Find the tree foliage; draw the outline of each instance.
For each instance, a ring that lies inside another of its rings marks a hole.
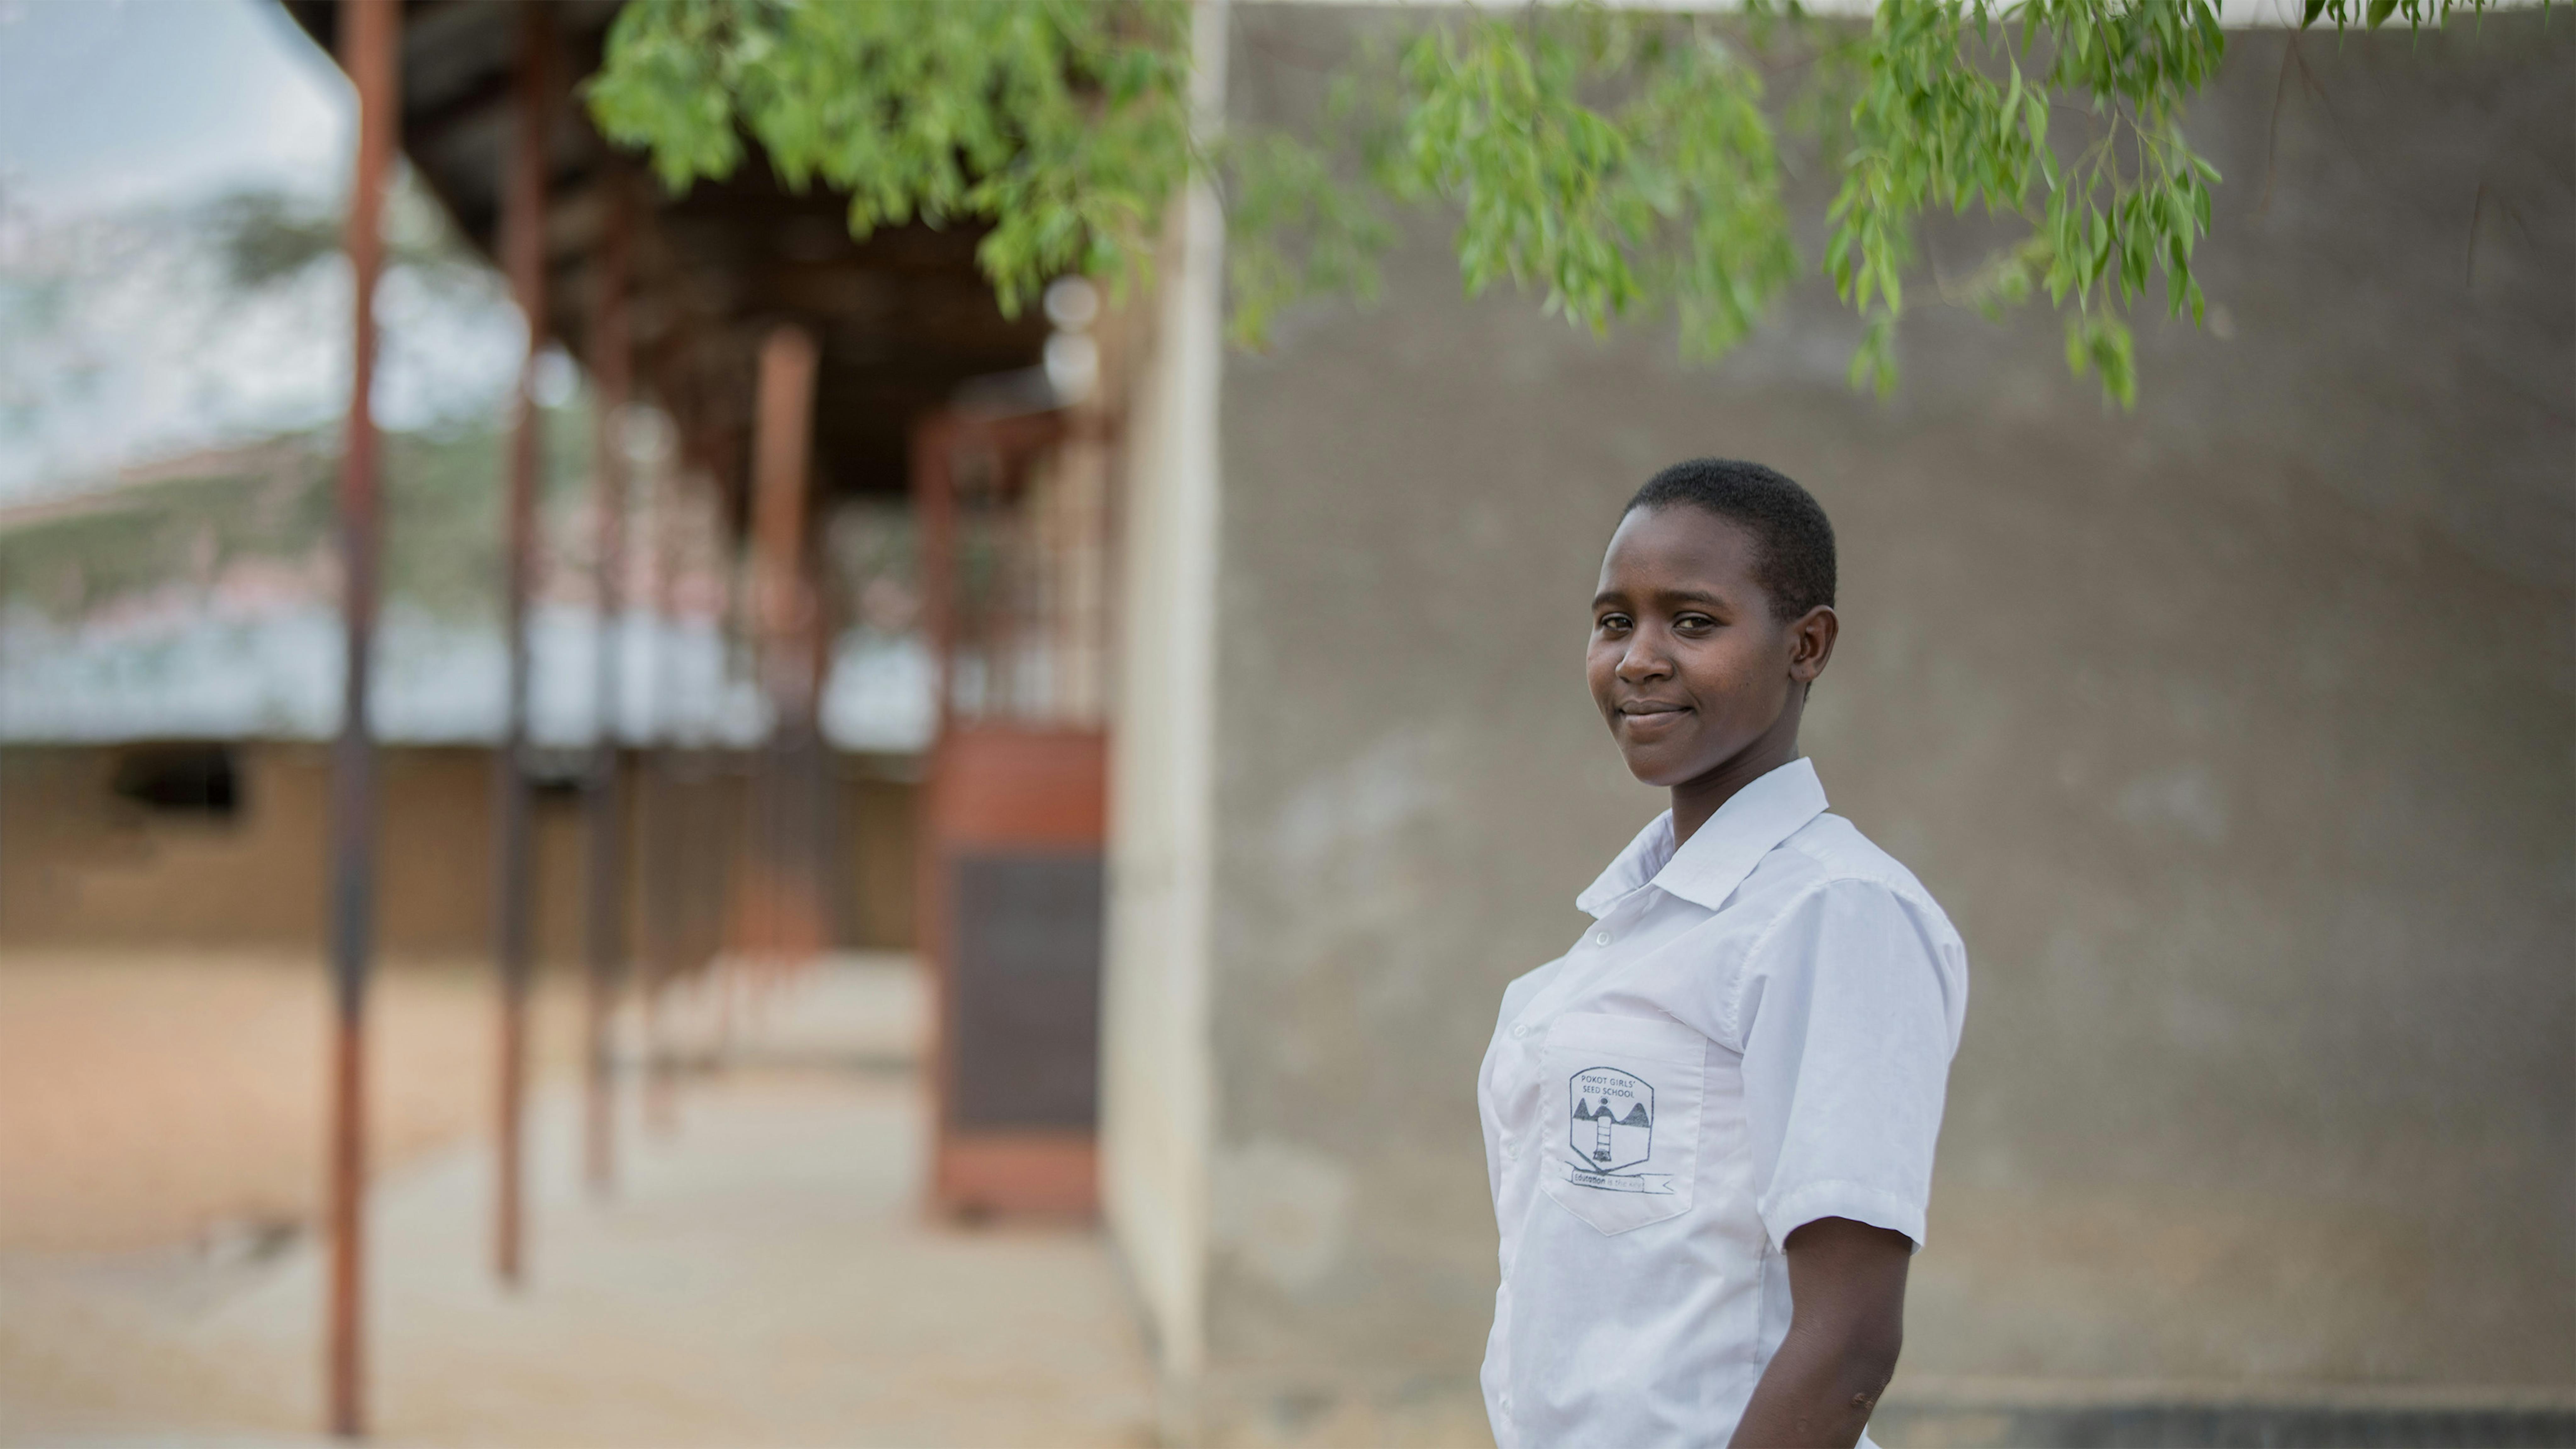
[[[788,0],[672,0],[629,7],[614,24],[606,66],[590,88],[591,112],[610,137],[649,148],[657,172],[672,187],[729,175],[743,158],[743,133],[757,140],[783,181],[800,188],[818,179],[847,196],[854,235],[910,220],[989,222],[978,259],[1012,312],[1065,272],[1130,275],[1141,265],[1167,201],[1200,161],[1188,118],[1188,8],[1176,0],[1107,4],[1076,0],[994,0],[994,4],[792,3]]]
[[[1632,314],[1672,315],[1688,352],[1715,357],[1742,338],[1800,268],[1781,180],[1782,131],[1811,130],[1839,178],[1822,265],[1865,322],[1854,385],[1893,385],[1896,327],[1920,288],[1917,226],[1926,211],[1979,209],[2007,221],[2016,237],[1935,299],[1994,312],[2042,293],[2065,315],[2068,363],[2125,405],[2135,397],[2129,311],[2160,280],[2168,312],[2198,319],[2204,303],[2192,266],[2220,175],[2184,133],[2185,107],[2225,57],[2215,0],[1881,0],[1868,27],[1806,16],[1794,0],[1753,0],[1736,16],[1673,15],[1580,4],[1437,12],[1395,54],[1356,55],[1336,79],[1321,128],[1203,133],[1191,125],[1189,7],[1180,0],[828,0],[635,0],[619,14],[588,103],[606,135],[646,150],[671,187],[731,174],[754,139],[784,181],[846,192],[854,234],[910,220],[987,224],[978,259],[1010,311],[1067,271],[1129,281],[1149,265],[1154,229],[1174,193],[1192,178],[1212,181],[1228,206],[1234,335],[1257,345],[1281,305],[1321,289],[1371,294],[1396,204],[1436,203],[1454,211],[1461,275],[1470,294],[1503,280],[1540,293],[1549,309],[1596,331]],[[2442,24],[2456,0],[2305,0],[2303,24]],[[1762,60],[1794,49],[1799,85],[1771,94]]]

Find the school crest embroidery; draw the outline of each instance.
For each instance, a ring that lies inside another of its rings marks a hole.
[[[1573,1158],[1567,1180],[1577,1185],[1610,1191],[1672,1193],[1671,1175],[1632,1172],[1650,1163],[1653,1156],[1654,1092],[1652,1085],[1629,1071],[1603,1066],[1576,1072],[1569,1080],[1570,1116],[1568,1142]]]

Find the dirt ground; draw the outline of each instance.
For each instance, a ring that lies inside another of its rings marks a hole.
[[[489,978],[472,968],[388,971],[375,1004],[377,1172],[369,1206],[367,1387],[375,1442],[449,1445],[1140,1445],[1152,1442],[1151,1372],[1132,1310],[1099,1232],[1074,1226],[944,1225],[920,1209],[927,1112],[916,1072],[925,1006],[918,972],[902,957],[840,963],[763,991],[700,991],[673,1003],[670,1037],[688,1059],[670,1132],[648,1131],[631,1075],[621,1099],[617,1190],[599,1197],[580,1178],[572,993],[551,989],[537,1019],[555,1070],[532,1104],[529,1279],[506,1288],[489,1273]],[[319,966],[289,960],[100,957],[0,958],[0,1446],[318,1444],[324,1251],[304,1224],[318,1196],[324,999]]]
[[[312,1221],[322,1193],[329,996],[320,960],[274,955],[55,951],[0,953],[0,1251],[93,1252],[198,1243],[218,1252],[235,1238],[269,1242]],[[394,1170],[490,1122],[494,991],[487,965],[454,963],[398,965],[378,973],[370,1007],[370,1145],[377,1170]],[[561,1069],[577,1052],[578,1020],[570,982],[547,982],[536,1007],[540,1070]]]

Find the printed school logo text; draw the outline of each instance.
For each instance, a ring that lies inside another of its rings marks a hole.
[[[1603,1066],[1578,1071],[1569,1080],[1570,1121],[1567,1141],[1572,1153],[1566,1179],[1573,1184],[1599,1190],[1667,1194],[1674,1192],[1670,1174],[1651,1174],[1632,1171],[1651,1162],[1654,1125],[1654,1090],[1649,1083],[1629,1071]]]

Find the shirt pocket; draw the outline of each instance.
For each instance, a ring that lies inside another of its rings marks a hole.
[[[1706,1038],[1683,1023],[1665,1019],[1585,1013],[1562,1016],[1550,1028],[1542,1055],[1542,1122],[1550,1123],[1539,1181],[1545,1194],[1605,1236],[1679,1216],[1693,1208],[1704,1087]]]

